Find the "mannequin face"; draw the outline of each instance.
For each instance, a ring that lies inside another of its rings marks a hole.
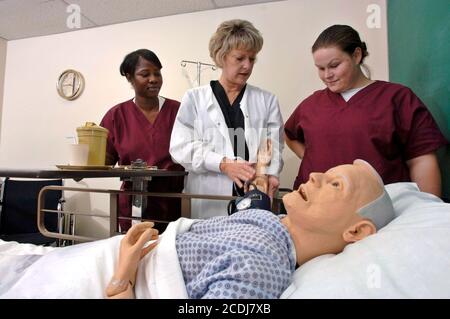
[[[337,47],[325,47],[316,50],[313,54],[314,62],[317,68],[319,77],[330,90],[335,93],[341,93],[353,88],[355,88],[361,71],[359,64],[361,60],[361,52],[360,47],[356,49],[352,56]]]
[[[377,178],[373,173],[371,167],[359,161],[358,163],[350,165],[341,165],[333,168],[324,173],[311,173],[308,182],[300,185],[298,190],[288,194],[283,197],[283,201],[287,211],[289,223],[303,229],[318,233],[340,233],[351,223],[361,219],[361,217],[356,213],[357,209],[374,200],[383,193],[383,188],[379,183]]]

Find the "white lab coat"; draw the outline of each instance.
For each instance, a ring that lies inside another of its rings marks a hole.
[[[227,125],[219,104],[212,91],[210,85],[189,89],[184,95],[173,127],[170,144],[170,153],[174,161],[182,165],[189,173],[185,181],[185,192],[195,194],[232,195],[233,181],[220,172],[219,165],[224,157],[234,159],[234,154]],[[284,145],[283,134],[283,122],[276,95],[248,84],[240,104],[244,116],[245,132],[245,138],[249,152],[249,162],[256,162],[258,148],[262,140],[269,137],[272,141],[272,161],[266,172],[266,174],[278,176],[283,166],[282,153]],[[191,213],[191,218],[208,218],[214,216],[227,215],[226,209],[228,202],[215,200],[192,200]]]

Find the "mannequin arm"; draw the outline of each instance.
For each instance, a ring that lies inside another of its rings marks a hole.
[[[268,193],[269,185],[269,179],[267,175],[263,174],[263,175],[256,176],[256,177],[253,182],[258,190],[259,190],[267,194]]]
[[[142,258],[156,246],[157,242],[152,243],[146,247],[144,247],[147,242],[158,238],[158,231],[152,228],[155,223],[149,222],[144,222],[132,226],[122,240],[121,239],[119,257],[115,272],[105,291],[106,296],[109,298],[134,298],[134,285],[136,278],[136,274],[139,262]]]
[[[256,177],[254,183],[259,190],[267,194],[272,199],[275,192],[279,185],[279,181],[277,177],[272,175],[266,175],[268,165],[270,165],[272,156],[272,143],[270,139],[262,142],[258,150],[257,158],[258,160],[256,166]]]

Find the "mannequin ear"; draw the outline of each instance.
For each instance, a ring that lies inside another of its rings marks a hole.
[[[375,226],[370,220],[364,219],[352,225],[348,228],[346,229],[342,235],[345,242],[348,243],[352,243],[360,240],[372,234],[376,233],[376,228]]]

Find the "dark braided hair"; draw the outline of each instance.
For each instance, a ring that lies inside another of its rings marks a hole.
[[[120,74],[123,76],[128,76],[126,75],[134,76],[135,70],[138,62],[140,56],[141,57],[149,62],[153,63],[157,68],[161,69],[162,65],[159,59],[155,53],[147,49],[140,49],[130,53],[126,55],[123,61],[120,66]]]
[[[362,52],[362,57],[360,63],[361,65],[365,57],[369,55],[365,42],[362,42],[358,33],[358,32],[351,27],[347,25],[333,25],[324,30],[319,36],[314,43],[312,47],[312,53],[321,48],[330,47],[335,46],[339,48],[350,55],[354,53],[355,49],[359,47]]]

